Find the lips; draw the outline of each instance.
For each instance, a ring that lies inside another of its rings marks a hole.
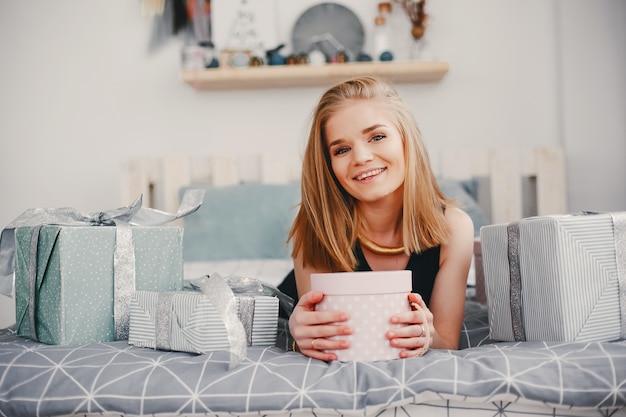
[[[373,169],[362,173],[354,177],[355,180],[360,181],[368,179],[380,174],[386,170],[386,168],[376,168],[378,169]]]

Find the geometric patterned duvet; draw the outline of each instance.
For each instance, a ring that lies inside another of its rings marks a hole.
[[[18,337],[9,329],[0,331],[0,416],[129,415],[211,415],[247,416],[270,415],[396,416],[413,414],[450,416],[462,409],[476,415],[517,416],[527,415],[524,406],[545,416],[581,415],[613,416],[626,414],[626,342],[580,343],[533,342],[488,344],[457,351],[431,350],[421,358],[375,362],[321,362],[278,348],[248,348],[247,357],[236,367],[229,369],[229,353],[222,351],[202,355],[138,348],[121,341],[80,346],[49,346]]]

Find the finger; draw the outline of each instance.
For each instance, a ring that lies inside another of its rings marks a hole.
[[[349,319],[349,315],[347,313],[338,311],[328,311],[324,312],[318,311],[295,311],[290,318],[290,322],[300,326],[319,326],[345,322]],[[329,335],[325,334],[316,336],[319,337],[325,337]],[[311,334],[310,337],[314,337],[315,335]]]
[[[430,322],[420,323],[398,327],[390,330],[385,334],[389,340],[396,338],[420,338],[428,341],[429,346],[432,345],[433,340],[433,336],[435,333],[435,329],[431,320]]]
[[[314,338],[309,341],[304,342],[304,347],[307,347],[311,350],[327,351],[338,350],[346,349],[350,347],[350,342],[345,339],[338,339],[318,338]]]
[[[389,340],[397,338],[408,338],[425,337],[428,330],[426,327],[429,324],[423,323],[425,324],[418,324],[410,325],[394,328],[388,331],[387,331],[386,335]]]
[[[416,293],[409,293],[408,297],[409,303],[410,303],[413,310],[419,309],[418,308],[427,309],[426,303],[423,299],[420,294]]]
[[[302,344],[298,344],[299,350],[305,355],[325,360],[336,360],[336,355],[332,351],[350,348],[350,343],[348,340],[338,339],[312,338],[314,339],[308,339],[303,341]]]
[[[390,319],[391,324],[425,324],[432,321],[432,313],[427,309],[425,308],[419,311],[417,310],[413,310],[406,312],[400,313],[393,315]],[[427,319],[424,322],[424,316]]]
[[[391,346],[398,348],[402,348],[412,350],[418,349],[422,347],[428,343],[427,339],[419,336],[414,338],[397,338],[390,341]]]
[[[400,357],[403,358],[408,358],[419,357],[424,355],[428,349],[427,347],[420,347],[422,348],[414,349],[410,349],[404,350],[400,352]]]
[[[292,316],[302,317],[302,319],[297,320],[302,324],[310,325],[313,324],[318,324],[347,321],[349,318],[348,314],[344,312],[338,311],[317,312],[315,306],[324,299],[324,294],[320,292],[309,291],[302,296],[295,307]],[[315,312],[315,315],[301,315],[305,312]]]
[[[300,312],[297,314],[292,314],[289,323],[290,332],[300,347],[305,348],[310,348],[309,344],[312,339],[323,338],[331,338],[337,336],[351,335],[354,329],[350,326],[337,324],[341,320],[334,313],[326,312]]]
[[[420,294],[418,293],[409,293],[408,296],[409,301],[412,302],[423,303],[424,301]]]
[[[315,311],[315,305],[322,301],[324,294],[320,292],[310,291],[302,295],[294,309],[294,310],[298,308],[311,311]]]
[[[429,340],[425,337],[411,337],[409,338],[396,338],[390,339],[390,346],[397,348],[401,348],[411,350],[419,349],[428,344]]]
[[[338,336],[344,336],[351,335],[353,331],[352,327],[343,325],[331,324],[326,325],[322,325],[310,326],[306,328],[306,335],[301,336],[296,340],[302,340],[306,342],[307,339],[318,339],[322,340],[323,339],[332,338]],[[306,346],[304,347],[309,347],[310,345]],[[316,347],[319,349],[319,346]]]
[[[335,353],[315,350],[309,350],[301,350],[301,353],[311,358],[320,360],[325,361],[332,361],[337,360],[337,357]]]

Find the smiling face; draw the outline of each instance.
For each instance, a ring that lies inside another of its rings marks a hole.
[[[375,202],[391,195],[402,198],[403,186],[405,175],[405,161],[403,140],[395,125],[393,116],[380,100],[358,100],[352,99],[346,101],[328,120],[325,127],[326,146],[328,147],[332,169],[338,181],[349,194],[360,202]]]

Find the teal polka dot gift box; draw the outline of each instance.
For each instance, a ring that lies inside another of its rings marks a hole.
[[[183,285],[182,227],[172,226],[133,226],[128,228],[132,235],[130,248],[123,249],[133,251],[134,259],[131,274],[135,276],[129,281],[116,282],[116,275],[128,268],[117,259],[115,252],[119,237],[115,226],[92,227],[88,226],[64,226],[45,225],[35,232],[33,227],[19,227],[15,229],[15,279],[16,325],[18,335],[31,338],[47,344],[71,345],[111,341],[128,337],[116,335],[116,326],[127,327],[129,299],[119,299],[119,295],[136,290],[164,292],[181,290]],[[31,252],[34,233],[37,233],[36,251]]]

